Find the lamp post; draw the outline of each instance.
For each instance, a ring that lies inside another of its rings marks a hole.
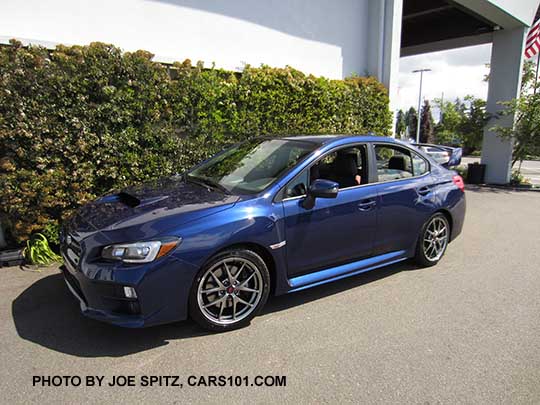
[[[421,107],[422,95],[422,91],[423,73],[431,71],[431,69],[427,68],[423,69],[412,70],[414,71],[411,73],[420,73],[420,83],[419,90],[418,111],[417,124],[416,139],[416,143],[419,143],[420,128],[421,118]]]

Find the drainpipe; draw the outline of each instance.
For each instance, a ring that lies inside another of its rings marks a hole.
[[[385,34],[386,29],[385,22],[385,16],[386,0],[380,0],[379,3],[379,27],[380,31],[379,40],[378,65],[378,71],[379,69],[378,75],[381,82],[384,82],[385,69],[384,68],[385,44]]]

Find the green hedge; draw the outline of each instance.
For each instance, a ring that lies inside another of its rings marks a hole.
[[[374,78],[353,77],[343,80],[331,80],[306,75],[292,68],[248,67],[241,73],[192,66],[189,60],[169,67],[151,61],[153,55],[144,51],[125,53],[111,45],[96,43],[86,46],[59,46],[52,52],[40,47],[23,47],[13,40],[11,45],[0,47],[0,220],[9,227],[14,238],[21,241],[34,231],[54,228],[62,217],[80,205],[111,189],[154,177],[182,171],[219,150],[226,145],[258,135],[345,133],[388,133],[391,123],[386,89]]]

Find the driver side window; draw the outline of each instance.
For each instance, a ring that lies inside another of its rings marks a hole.
[[[338,183],[340,189],[357,186],[368,182],[366,156],[366,150],[364,145],[356,145],[352,147],[343,148],[325,155],[297,176],[286,186],[284,198],[296,197],[305,195],[310,184],[317,179],[324,179],[334,181]]]

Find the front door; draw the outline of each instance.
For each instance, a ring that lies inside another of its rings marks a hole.
[[[307,209],[302,206],[303,196],[290,197],[283,200],[288,268],[289,277],[316,271],[353,261],[371,255],[376,231],[378,197],[376,187],[367,183],[367,172],[362,166],[366,161],[362,154],[366,152],[364,146],[357,146],[352,156],[356,156],[356,165],[343,159],[351,159],[351,148],[348,148],[346,157],[343,149],[336,156],[326,156],[291,182],[291,189],[306,190],[309,182],[317,178],[323,178],[335,181],[341,185],[336,199],[317,198],[312,209]]]

